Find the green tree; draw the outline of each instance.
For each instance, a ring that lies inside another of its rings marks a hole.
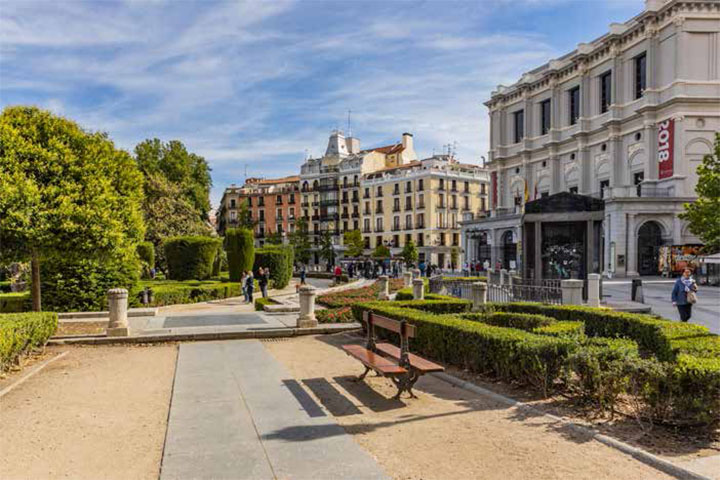
[[[32,266],[32,294],[34,311],[41,311],[40,264],[54,259],[88,261],[137,263],[136,247],[145,233],[141,207],[143,199],[142,176],[131,156],[126,152],[117,149],[106,134],[85,131],[74,122],[34,107],[17,106],[5,108],[0,117],[0,227],[0,260],[19,261],[30,259]]]
[[[702,163],[698,168],[698,182],[695,190],[699,198],[695,202],[685,204],[685,211],[680,217],[688,221],[691,232],[699,237],[705,245],[704,250],[708,253],[720,252],[720,133],[716,133],[714,153],[706,155]]]
[[[353,230],[344,232],[343,237],[343,242],[347,248],[346,252],[347,256],[352,257],[358,257],[363,255],[364,249],[364,241],[360,231],[358,230]]]
[[[319,256],[327,261],[328,264],[334,264],[335,255],[334,244],[333,246],[332,236],[328,230],[322,232],[320,239],[320,245]]]
[[[391,257],[391,253],[390,249],[386,246],[381,244],[382,245],[377,245],[373,252],[372,257],[377,258],[389,258]]]
[[[300,264],[306,264],[310,261],[311,255],[311,243],[309,235],[308,224],[306,218],[300,217],[295,224],[295,231],[289,234],[289,244],[293,247],[295,258]]]
[[[276,231],[275,232],[268,234],[266,238],[266,243],[272,245],[281,245],[283,242],[282,235],[280,232]]]
[[[401,257],[403,258],[405,263],[407,267],[412,267],[417,261],[419,257],[418,251],[413,241],[409,240],[405,245],[401,253]]]
[[[239,208],[238,217],[238,228],[242,228],[252,230],[254,231],[257,222],[252,219],[252,215],[250,210],[247,204],[247,200],[243,200],[240,204]]]
[[[451,268],[453,271],[456,267],[458,263],[459,257],[459,249],[456,247],[452,247],[451,250],[450,254],[451,264]]]
[[[227,252],[229,272],[229,279],[236,282],[241,280],[243,272],[251,270],[253,268],[255,257],[254,238],[252,230],[244,228],[231,228],[226,230],[225,243],[225,249]]]

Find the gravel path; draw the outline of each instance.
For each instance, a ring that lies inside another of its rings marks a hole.
[[[177,350],[175,344],[149,347],[131,346],[75,347],[66,355],[0,399],[0,479],[48,479],[61,478],[84,479],[155,479],[158,475],[164,439]]]

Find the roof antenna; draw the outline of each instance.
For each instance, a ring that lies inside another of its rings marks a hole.
[[[244,167],[244,172],[245,182],[247,182],[247,165],[245,162]]]
[[[352,137],[351,122],[351,109],[348,110],[347,130],[347,135],[348,137]]]

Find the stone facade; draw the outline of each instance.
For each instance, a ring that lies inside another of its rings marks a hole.
[[[488,256],[491,264],[504,263],[513,248],[507,238],[519,239],[524,202],[566,190],[605,200],[602,272],[608,276],[619,275],[657,274],[657,246],[699,244],[679,216],[685,203],[695,200],[696,170],[704,155],[711,152],[714,133],[720,129],[720,3],[711,1],[648,0],[644,11],[624,24],[610,24],[610,32],[591,42],[580,44],[574,51],[526,73],[513,86],[499,86],[487,103],[490,119],[491,216],[463,225],[464,240],[470,259]]]

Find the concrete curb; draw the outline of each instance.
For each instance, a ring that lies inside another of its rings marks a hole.
[[[357,323],[349,323],[345,324],[327,324],[310,328],[284,328],[257,330],[251,330],[216,332],[188,333],[164,333],[140,336],[118,337],[97,336],[59,339],[52,339],[47,343],[51,345],[97,345],[154,343],[184,341],[199,341],[241,339],[255,339],[285,337],[291,337],[303,335],[333,334],[347,332],[360,329],[361,325]]]
[[[604,435],[593,429],[564,419],[555,415],[549,414],[529,405],[505,396],[445,373],[439,372],[430,374],[455,386],[492,399],[498,402],[534,413],[551,419],[576,431],[587,435],[599,442],[623,452],[656,469],[679,479],[698,480],[713,480],[712,478],[701,475],[684,468],[650,453],[613,438]]]
[[[70,352],[65,351],[47,360],[35,368],[25,375],[3,389],[0,393],[0,398],[1,398],[20,385],[36,374],[43,370],[46,366],[63,357],[67,355]]]
[[[90,319],[86,321],[98,321],[98,319],[109,318],[109,311],[101,311],[99,312],[66,312],[58,313],[58,318],[60,322],[70,321],[77,322],[83,321],[83,319]],[[158,307],[151,307],[147,308],[132,308],[128,309],[128,317],[133,317],[156,316],[158,312]]]

